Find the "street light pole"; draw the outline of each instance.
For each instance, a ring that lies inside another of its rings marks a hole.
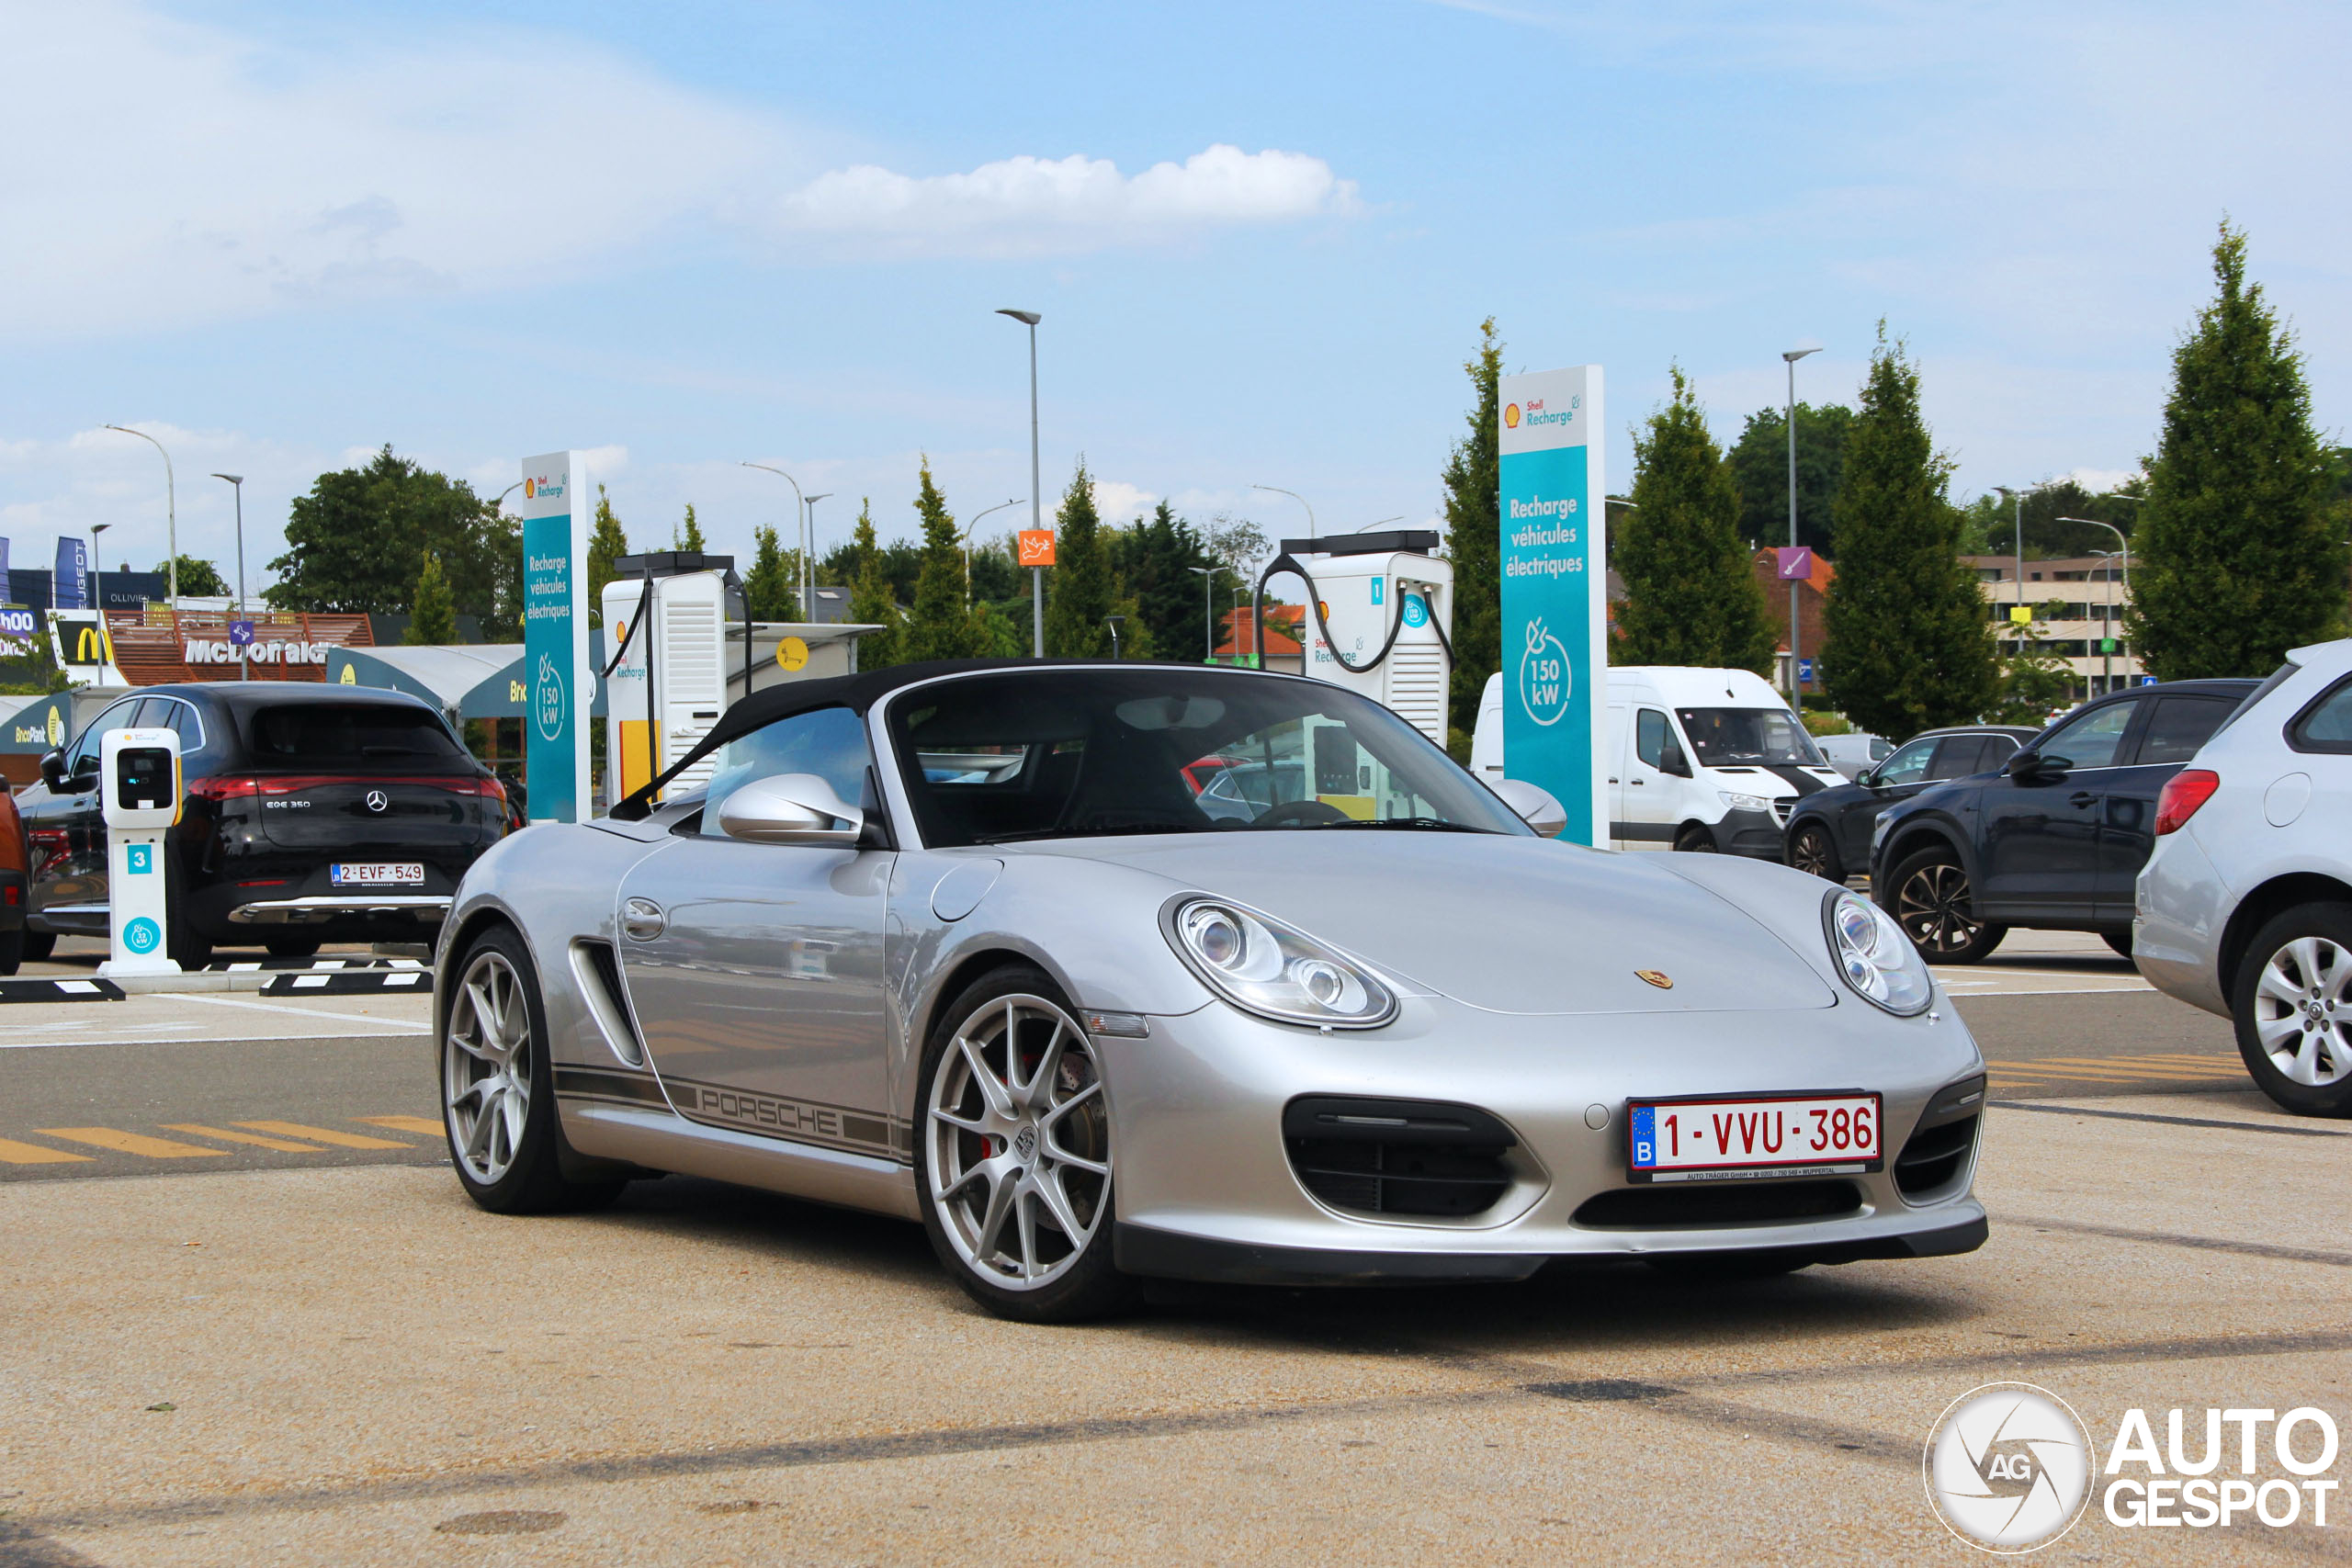
[[[801,557],[804,591],[801,599],[804,615],[812,622],[816,618],[813,599],[815,586],[814,534],[814,507],[817,502],[831,496],[831,492],[818,492],[807,496],[804,502],[805,536]]]
[[[109,644],[102,591],[102,569],[99,553],[99,536],[113,525],[99,523],[91,525],[90,597],[96,611],[99,660],[99,683],[103,684]]]
[[[1042,319],[1040,312],[1005,308],[995,312],[1012,319],[1028,328],[1032,414],[1032,491],[1033,531],[1042,530],[1036,342],[1036,328]],[[1044,658],[1043,568],[1033,567],[1033,658]]]
[[[804,579],[807,567],[807,550],[805,547],[807,502],[796,479],[789,474],[779,468],[745,461],[740,465],[770,472],[785,478],[795,491],[797,514],[802,521],[800,555]],[[804,601],[800,607],[804,617],[812,617],[811,607]]]
[[[2078,524],[2086,524],[2107,529],[2118,537],[2120,548],[2115,554],[2120,559],[2122,597],[2127,604],[2130,598],[2129,579],[2129,539],[2117,525],[2099,520],[2084,518],[2062,517],[2056,521]],[[2108,690],[2112,690],[2111,655],[2103,650],[2103,685]],[[2110,596],[2107,617],[2109,636],[2103,641],[2113,641],[2113,600]]]
[[[1791,548],[1798,547],[1798,521],[1794,398],[1794,367],[1798,360],[1820,350],[1816,348],[1784,351],[1782,356],[1787,366],[1788,386],[1786,414],[1788,446],[1788,508]],[[1789,580],[1789,606],[1790,687],[1795,710],[1802,715],[1803,694],[1800,656],[1800,599],[1798,580]]]
[[[159,441],[143,432],[119,425],[110,424],[104,427],[137,436],[154,446],[165,461],[167,479],[167,529],[169,596],[175,624],[178,611],[177,562],[175,519],[175,481],[169,454]]]
[[[1250,488],[1283,494],[1298,501],[1306,511],[1309,522],[1309,535],[1310,540],[1317,537],[1317,525],[1311,505],[1299,493],[1282,488],[1254,483]]]
[[[1204,577],[1204,664],[1214,662],[1214,630],[1213,587],[1216,568],[1188,567],[1186,570]]]
[[[970,567],[970,539],[979,522],[995,512],[1019,504],[1022,498],[1015,498],[990,507],[974,516],[962,532],[961,540],[964,551],[967,612],[971,607],[973,599]]]
[[[245,575],[242,526],[242,486],[243,476],[215,472],[212,476],[232,483],[235,498],[237,556],[237,582],[236,618],[243,619]],[[242,647],[238,649],[241,682],[248,678],[246,650]]]
[[[1107,615],[1104,619],[1109,627],[1113,643],[1113,661],[1119,661],[1120,655],[1121,630],[1126,618],[1124,615]]]

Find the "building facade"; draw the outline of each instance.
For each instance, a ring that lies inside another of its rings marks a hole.
[[[2073,671],[2080,695],[2087,697],[2142,682],[2144,669],[2130,649],[2122,624],[2130,598],[2123,570],[2115,558],[2097,556],[2022,561],[2022,570],[2013,556],[1962,557],[1975,575],[2004,657],[2015,652],[2021,639],[2032,639]],[[2015,614],[2021,605],[2030,618],[2021,622]]]

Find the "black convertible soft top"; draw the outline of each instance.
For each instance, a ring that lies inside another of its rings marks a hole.
[[[725,743],[784,718],[825,708],[844,707],[863,716],[876,702],[907,686],[942,676],[1002,671],[1101,666],[1102,660],[1019,658],[932,660],[888,666],[848,675],[787,682],[752,694],[730,705],[699,743],[671,768],[611,808],[610,818],[633,821],[648,816],[652,796],[680,773]],[[1155,663],[1193,671],[1206,668],[1196,664],[1150,660],[1122,660],[1122,665],[1145,669]]]

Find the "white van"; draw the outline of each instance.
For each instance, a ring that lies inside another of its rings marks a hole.
[[[1797,798],[1847,782],[1826,761],[1781,694],[1750,671],[1638,665],[1610,670],[1608,694],[1607,785],[1612,848],[1732,852],[1777,862],[1783,857],[1783,830]],[[1473,739],[1472,770],[1490,783],[1503,776],[1501,684],[1498,673],[1485,686]]]

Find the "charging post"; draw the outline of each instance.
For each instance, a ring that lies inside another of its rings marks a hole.
[[[102,816],[107,830],[111,955],[97,972],[107,976],[179,974],[180,967],[170,956],[166,835],[178,820],[183,801],[179,736],[171,728],[121,728],[101,738]]]

